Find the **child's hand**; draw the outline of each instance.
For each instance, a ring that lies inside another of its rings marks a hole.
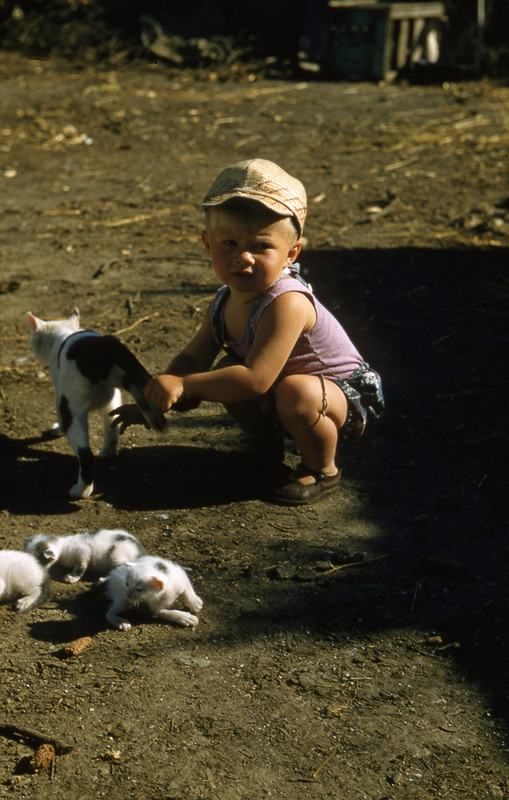
[[[116,408],[108,414],[114,418],[111,424],[113,428],[119,426],[119,433],[122,434],[130,426],[136,424],[143,424],[148,430],[150,427],[139,407],[134,404],[127,404]]]
[[[164,413],[166,412],[183,397],[184,386],[182,378],[176,375],[165,374],[155,377],[147,383],[144,390],[145,397],[153,401],[160,409]]]

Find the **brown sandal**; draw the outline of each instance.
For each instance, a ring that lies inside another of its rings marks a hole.
[[[275,490],[272,497],[275,502],[286,505],[301,505],[313,503],[336,490],[339,486],[341,477],[341,469],[334,476],[328,476],[321,472],[307,467],[301,463],[292,474],[293,480]],[[297,480],[300,477],[306,476],[311,475],[316,479],[314,484],[304,485]]]

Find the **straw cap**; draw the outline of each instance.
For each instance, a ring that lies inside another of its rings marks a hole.
[[[258,202],[282,216],[295,218],[300,235],[303,229],[307,208],[307,201],[305,188],[299,180],[290,175],[273,162],[262,159],[252,159],[236,163],[224,169],[217,177],[201,204],[202,208],[218,206],[234,198],[243,198]]]

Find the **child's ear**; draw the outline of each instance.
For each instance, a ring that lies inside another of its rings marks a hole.
[[[297,258],[302,248],[303,243],[300,239],[294,243],[290,248],[288,252],[288,257],[289,263],[293,263]]]
[[[210,255],[210,244],[207,233],[204,229],[201,234],[202,242],[205,249],[208,254]]]

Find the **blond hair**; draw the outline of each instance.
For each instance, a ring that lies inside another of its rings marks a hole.
[[[208,229],[213,228],[216,220],[220,217],[243,227],[261,226],[269,224],[280,223],[286,234],[289,242],[294,243],[299,239],[299,232],[293,216],[282,216],[272,211],[259,203],[245,199],[233,199],[218,206],[205,207],[205,224]]]

